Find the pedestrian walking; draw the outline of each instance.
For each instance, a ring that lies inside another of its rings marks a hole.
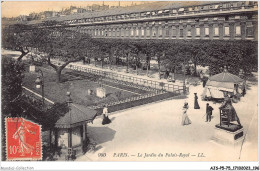
[[[189,118],[187,114],[187,111],[189,107],[188,108],[188,104],[189,103],[185,102],[183,108],[183,112],[181,125],[184,125],[182,126],[191,124],[191,120]]]
[[[195,97],[194,98],[194,109],[200,109],[200,107],[198,103],[198,98],[197,93],[194,93]]]
[[[242,94],[243,98],[246,93],[246,83],[247,82],[243,81],[242,88]]]
[[[207,114],[206,118],[206,122],[211,122],[212,111],[214,110],[209,104],[208,102],[206,105],[206,116]]]
[[[108,124],[112,122],[111,121],[108,116],[108,109],[106,104],[103,109],[103,118],[102,125]]]

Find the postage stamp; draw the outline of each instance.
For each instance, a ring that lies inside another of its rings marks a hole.
[[[42,158],[41,134],[41,126],[37,124],[23,118],[6,118],[6,144],[7,160],[41,160]]]

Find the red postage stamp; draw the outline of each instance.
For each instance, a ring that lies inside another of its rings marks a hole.
[[[42,158],[42,151],[41,132],[41,126],[37,124],[23,118],[6,118],[6,146],[7,160],[41,160]]]

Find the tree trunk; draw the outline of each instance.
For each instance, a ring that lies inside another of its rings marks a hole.
[[[57,78],[56,81],[57,83],[61,83],[61,76],[62,68],[60,67],[58,67],[57,71],[56,69],[56,74]]]
[[[147,62],[146,70],[147,68],[147,72],[146,75],[149,76],[149,60],[147,60],[146,64]]]
[[[161,72],[160,65],[161,67],[160,62],[161,61],[158,61],[158,65],[159,73],[159,79],[161,79]]]
[[[128,72],[129,68],[129,52],[127,55],[127,67],[126,71],[128,74],[129,70]]]
[[[194,62],[194,76],[197,76],[197,62]]]
[[[25,52],[22,50],[21,53],[22,53],[18,58],[17,60],[20,61],[23,57],[29,53],[29,51]]]
[[[50,144],[50,148],[52,152],[52,129],[50,129],[49,132],[49,137],[50,143],[49,141]]]
[[[111,59],[113,58],[109,58],[109,69],[112,70],[112,60]]]
[[[101,68],[103,68],[103,58],[101,61]]]
[[[136,69],[136,75],[138,75],[138,66],[136,61],[136,67],[135,65]]]

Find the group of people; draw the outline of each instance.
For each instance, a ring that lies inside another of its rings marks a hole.
[[[232,104],[232,102],[230,98],[226,92],[225,95],[224,101],[220,107],[218,108],[221,110],[225,109],[227,112],[228,121],[228,125],[230,125],[230,122],[236,121],[238,124],[239,125],[241,126],[241,124],[238,116]],[[189,118],[187,114],[188,104],[189,103],[185,102],[183,108],[182,125],[187,125],[191,124],[191,120]],[[207,102],[206,107],[206,121],[204,122],[211,122],[213,108]],[[198,103],[198,100],[197,93],[194,93],[195,97],[194,98],[194,109],[200,109],[200,107]]]
[[[180,123],[183,125],[187,125],[191,124],[191,120],[189,118],[187,114],[187,111],[189,107],[187,102],[185,102],[183,108],[182,122]],[[211,120],[212,115],[212,111],[214,110],[209,104],[208,102],[206,105],[206,121],[204,122],[210,122]],[[197,93],[194,93],[194,109],[200,109],[200,106],[199,106]]]

